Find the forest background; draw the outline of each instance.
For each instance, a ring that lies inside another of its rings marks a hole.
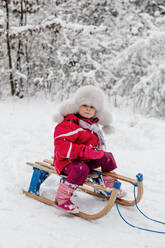
[[[102,88],[107,94],[113,106],[130,105],[135,112],[141,112],[142,114],[164,118],[165,116],[165,0],[89,0],[12,0],[0,0],[0,99],[1,101],[11,96],[20,99],[28,97],[32,98],[41,97],[54,101],[69,97],[76,89],[83,85],[93,84]]]

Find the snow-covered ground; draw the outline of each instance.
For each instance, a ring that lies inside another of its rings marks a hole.
[[[0,248],[7,248],[11,247],[16,248],[71,248],[98,247],[107,248],[111,247],[136,248],[165,248],[165,235],[147,232],[132,228],[122,221],[115,206],[108,215],[95,221],[87,221],[74,216],[66,216],[62,214],[56,209],[38,202],[27,197],[22,194],[22,189],[28,189],[29,184],[32,172],[32,168],[26,165],[27,160],[33,162],[39,160],[50,158],[53,154],[53,134],[55,125],[52,121],[52,115],[56,112],[57,104],[48,101],[16,100],[9,100],[0,103],[0,112],[1,116],[0,125],[0,156],[1,162],[0,185]],[[164,178],[165,172],[165,121],[153,118],[149,118],[131,113],[128,109],[113,109],[114,125],[116,129],[115,134],[106,137],[108,150],[113,152],[118,164],[118,173],[134,178],[139,171],[144,174],[144,195],[139,205],[142,210],[151,217],[165,222],[165,182]],[[150,228],[165,232],[165,226],[151,222],[138,213],[135,207],[120,207],[121,212],[130,223],[143,227]],[[89,212],[93,212],[104,206],[105,202],[83,193],[78,192],[76,197],[72,200],[78,201],[81,208]],[[59,181],[59,177],[51,175],[42,185],[41,192],[44,195],[48,195],[53,199]],[[123,183],[123,188],[128,189],[128,197],[133,197],[133,191],[132,187]]]

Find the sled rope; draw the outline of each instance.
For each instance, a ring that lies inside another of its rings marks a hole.
[[[146,218],[154,222],[165,225],[165,222],[164,222],[151,218],[144,213],[142,211],[138,206],[136,199],[136,187],[134,184],[134,198],[136,207],[141,214]]]
[[[144,231],[153,232],[151,233],[165,234],[165,232],[155,230],[141,227],[134,225],[130,223],[124,218],[119,209],[118,203],[116,199],[116,207],[119,214],[123,221],[128,225],[134,228],[139,229]],[[134,198],[136,207],[141,214],[146,218],[150,220],[161,224],[165,224],[165,223],[151,218],[144,214],[139,208],[137,204],[136,197],[136,186],[138,185],[134,185]]]

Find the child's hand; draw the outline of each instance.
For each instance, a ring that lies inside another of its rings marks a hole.
[[[103,150],[99,150],[96,148],[89,146],[85,146],[84,144],[84,148],[83,146],[81,153],[80,151],[80,157],[84,159],[99,159],[103,157],[104,153],[104,152]]]

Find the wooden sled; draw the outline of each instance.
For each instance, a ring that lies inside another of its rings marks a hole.
[[[90,220],[94,220],[100,218],[108,213],[112,208],[116,200],[120,205],[129,206],[134,206],[135,204],[135,200],[129,200],[121,199],[117,198],[117,195],[120,188],[121,183],[117,181],[114,185],[112,190],[101,185],[91,182],[90,181],[90,177],[96,178],[96,174],[95,173],[93,174],[89,174],[87,178],[87,179],[83,185],[78,187],[80,190],[92,195],[96,196],[100,198],[104,198],[107,199],[105,207],[100,211],[98,213],[92,214],[85,213],[80,211],[79,213],[75,213],[73,214],[82,218]],[[137,186],[137,190],[136,203],[137,203],[141,200],[143,193],[143,177],[141,173],[137,174],[137,180],[122,176],[116,173],[108,172],[102,172],[98,169],[97,169],[93,171],[95,172],[99,172],[101,175],[105,175],[114,177],[114,178]],[[48,174],[45,178],[50,174],[54,174],[58,175],[53,165],[53,161],[46,159],[43,162],[27,163],[28,165],[32,166],[35,171],[40,172],[45,172]],[[38,195],[36,191],[32,190],[30,186],[28,191],[23,190],[23,193],[27,196],[32,198],[49,205],[51,206],[55,206],[55,202],[44,197]],[[94,189],[105,191],[110,193],[110,196],[108,196],[94,192]],[[62,178],[67,177],[64,175],[60,175]],[[36,179],[32,177],[31,184],[33,179],[36,180]],[[34,171],[33,174],[34,176]]]

